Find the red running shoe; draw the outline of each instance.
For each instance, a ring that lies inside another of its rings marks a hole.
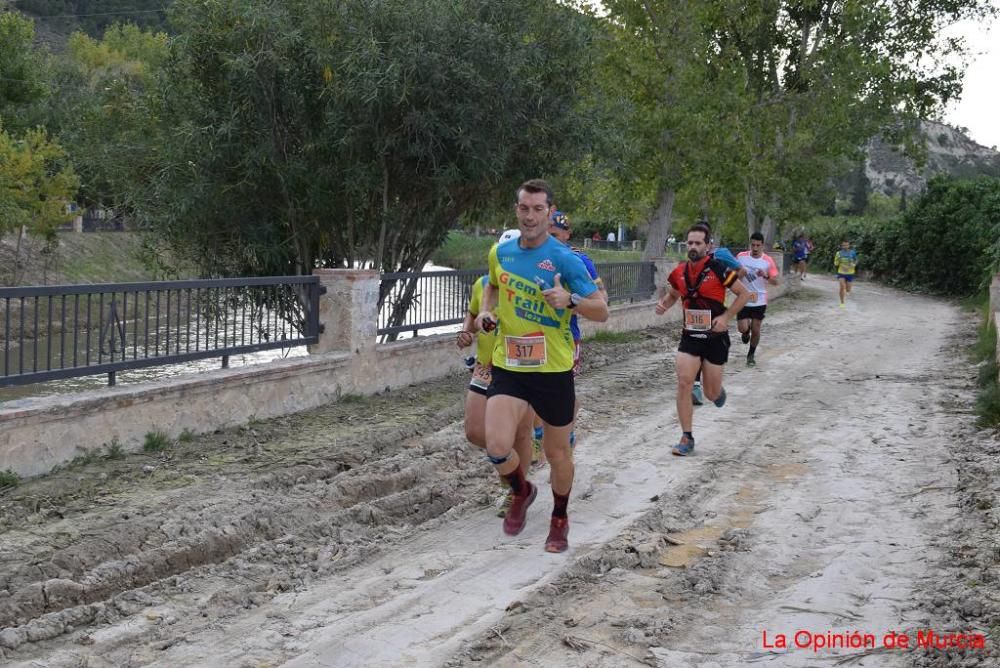
[[[524,528],[526,521],[526,514],[528,509],[535,499],[537,495],[537,487],[529,482],[525,482],[530,486],[530,490],[528,494],[524,496],[512,495],[511,503],[503,522],[503,529],[506,534],[512,536],[518,535]]]
[[[553,553],[560,553],[568,550],[568,536],[569,526],[568,517],[551,517],[550,530],[545,545],[545,551]]]

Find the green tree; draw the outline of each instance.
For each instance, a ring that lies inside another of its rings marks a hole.
[[[25,232],[51,239],[57,226],[70,219],[66,206],[72,199],[78,185],[78,180],[59,145],[49,140],[45,131],[41,129],[27,130],[23,137],[17,137],[0,128],[0,236],[17,231],[17,243],[11,282],[16,285],[18,281],[19,259],[21,243]]]
[[[728,219],[737,209],[744,213],[748,232],[763,231],[769,246],[774,240],[778,220],[807,218],[845,158],[856,159],[866,141],[880,132],[903,138],[915,127],[914,119],[931,114],[960,90],[960,68],[953,66],[936,67],[948,55],[963,54],[962,42],[939,37],[941,27],[954,20],[991,13],[984,0],[931,0],[927,2],[844,3],[833,0],[712,0],[697,3],[662,0],[607,0],[608,20],[615,34],[606,84],[611,95],[625,95],[632,106],[628,119],[631,142],[640,148],[630,156],[631,170],[658,192],[648,247],[655,254],[679,196]]]
[[[0,12],[0,122],[10,130],[24,129],[21,110],[44,96],[47,91],[45,85],[43,60],[40,53],[34,48],[34,27],[31,20],[14,12]]]
[[[128,197],[140,183],[145,183],[159,166],[162,142],[155,97],[149,93],[155,89],[160,71],[168,56],[167,37],[164,33],[151,33],[133,25],[116,25],[109,28],[99,41],[79,31],[69,37],[65,54],[52,58],[49,70],[54,89],[59,91],[59,104],[46,103],[36,110],[36,118],[59,138],[71,157],[81,178],[80,201],[85,205],[128,211],[133,207]]]
[[[869,205],[869,193],[871,186],[870,180],[867,177],[865,159],[857,160],[855,168],[852,173],[851,177],[850,196],[850,202],[846,213],[853,216],[860,216],[864,215]]]
[[[575,89],[588,67],[588,26],[579,15],[553,1],[513,0],[337,2],[333,0],[178,0],[171,18],[178,31],[162,88],[163,122],[171,131],[163,146],[163,166],[142,194],[142,217],[212,274],[306,274],[318,265],[354,267],[363,262],[387,270],[420,269],[463,213],[502,192],[504,208],[512,204],[513,185],[571,157],[587,124],[574,110]]]
[[[701,182],[698,166],[705,157],[703,135],[711,130],[698,110],[711,94],[711,87],[701,85],[694,75],[707,42],[699,33],[696,16],[701,3],[685,0],[674,2],[644,2],[637,0],[609,0],[603,4],[607,12],[600,68],[601,102],[607,110],[608,124],[617,129],[617,146],[606,146],[595,173],[613,175],[613,187],[604,187],[650,216],[644,258],[661,255],[671,230],[678,190]],[[624,206],[620,201],[608,200],[615,205]]]
[[[937,0],[915,3],[905,0],[882,3],[844,3],[833,0],[757,0],[748,3],[731,0],[713,0],[703,15],[712,31],[716,55],[710,60],[710,70],[728,79],[738,93],[727,100],[734,132],[722,132],[744,185],[748,231],[762,231],[770,242],[778,218],[805,216],[810,200],[843,156],[855,156],[867,140],[881,132],[903,137],[916,128],[916,119],[929,116],[961,90],[960,67],[939,64],[949,56],[964,54],[961,42],[940,37],[942,26],[961,19],[990,13],[989,3],[978,0]]]
[[[968,296],[986,287],[1000,265],[1000,179],[984,177],[972,180],[956,180],[938,176],[930,181],[924,194],[909,206],[902,218],[899,234],[893,247],[896,280],[935,292]]]

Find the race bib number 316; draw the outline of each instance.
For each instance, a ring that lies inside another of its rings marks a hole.
[[[544,336],[528,336],[524,337],[506,336],[505,341],[507,364],[513,367],[536,367],[544,365],[547,359],[546,342]]]
[[[684,312],[684,328],[690,331],[709,331],[712,326],[712,315],[710,310],[698,310],[686,309]]]

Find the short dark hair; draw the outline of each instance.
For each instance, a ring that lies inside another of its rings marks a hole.
[[[699,223],[691,226],[687,231],[685,238],[690,235],[691,232],[700,232],[704,234],[704,241],[708,244],[711,240],[711,230],[707,225]]]
[[[545,192],[547,203],[550,207],[554,199],[554,193],[547,181],[540,179],[531,179],[521,184],[515,194],[515,203],[519,201],[520,195],[522,191],[530,193],[534,193]]]
[[[755,232],[750,235],[750,239],[751,241],[755,240],[763,242],[764,241],[764,237],[762,233],[760,232]]]

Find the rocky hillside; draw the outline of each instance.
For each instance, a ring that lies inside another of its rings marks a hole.
[[[900,194],[904,189],[909,196],[923,191],[929,177],[943,173],[958,177],[973,177],[983,175],[1000,177],[1000,154],[997,150],[979,145],[957,129],[937,122],[923,121],[922,130],[926,139],[927,155],[926,163],[920,168],[900,150],[879,139],[874,140],[869,144],[865,171],[872,192],[880,192],[889,196]]]

